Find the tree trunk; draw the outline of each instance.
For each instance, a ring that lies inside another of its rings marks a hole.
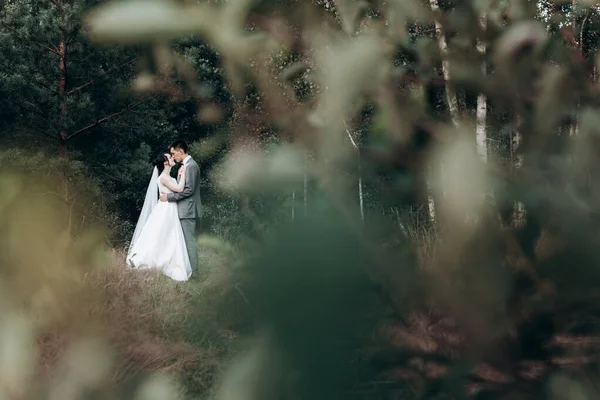
[[[67,139],[66,124],[67,106],[66,99],[67,77],[67,54],[65,36],[64,32],[61,31],[58,48],[59,62],[59,98],[60,130],[58,139],[59,141],[59,155],[63,157],[67,155],[66,143]],[[60,2],[57,2],[58,11],[61,22],[63,22],[64,16],[64,11]]]
[[[435,201],[433,195],[429,194],[427,198],[427,208],[429,219],[432,225],[436,225],[436,218]],[[430,187],[428,187],[428,193],[432,193],[432,191]]]
[[[457,97],[456,94],[452,88],[450,82],[450,75],[448,55],[448,48],[446,39],[442,24],[439,21],[436,17],[435,22],[435,30],[442,61],[442,71],[445,82],[446,98],[451,120],[454,126],[459,126],[459,122],[460,116]],[[433,12],[438,14],[439,8],[438,0],[430,0],[430,5]]]
[[[361,219],[363,221],[365,220],[364,203],[363,185],[362,176],[362,161],[360,151],[360,149],[357,149],[358,159],[358,189],[359,205],[360,209]]]
[[[364,223],[365,218],[364,207],[363,188],[362,177],[361,158],[360,149],[357,142],[356,142],[347,126],[345,120],[344,123],[345,129],[351,143],[355,150],[357,154],[358,160],[358,180],[357,184],[358,188],[358,196],[359,204],[361,219]]]
[[[572,7],[571,14],[572,12],[571,28],[573,35],[573,45],[574,47],[578,45],[576,42],[575,36],[576,22],[575,10],[576,4],[576,0],[572,0]],[[577,126],[576,128],[577,122],[576,123],[577,118],[575,114],[575,116],[569,125],[569,136],[574,136],[576,133]]]
[[[487,98],[483,93],[479,93],[477,98],[476,125],[476,141],[478,154],[486,164],[488,159],[487,142]],[[479,40],[477,47],[479,52],[485,57],[486,51],[486,46],[482,40]],[[487,25],[487,18],[485,12],[480,21],[482,32],[485,32]],[[485,59],[482,64],[482,71],[484,78],[487,73],[487,67]]]
[[[484,162],[487,163],[488,156],[487,149],[487,132],[486,128],[487,106],[487,99],[485,95],[480,93],[477,99],[477,119],[476,136],[477,150],[479,155]]]
[[[511,141],[511,177],[516,173],[515,169],[520,169],[523,163],[523,155],[515,152],[518,148],[520,144],[522,139],[521,134],[521,117],[517,114],[517,128],[513,137]],[[524,223],[525,213],[526,212],[524,203],[521,201],[515,201],[513,208],[513,222],[517,225]]]
[[[580,60],[584,60],[583,43],[583,34],[585,26],[589,16],[589,9],[581,23],[578,42],[573,44],[578,47],[577,48],[579,54]],[[580,100],[579,95],[577,100],[574,118],[569,127],[569,135],[574,136],[578,134],[579,128],[578,120],[578,116],[580,105]],[[574,14],[574,11],[577,3],[576,0],[572,0],[572,9],[573,15],[571,28],[573,32],[573,36],[575,34],[576,24],[576,18]],[[575,43],[576,39],[573,39]]]
[[[460,115],[457,95],[452,87],[450,80],[450,69],[448,57],[448,46],[444,30],[438,16],[435,16],[435,31],[441,58],[441,65],[445,86],[445,96],[451,121],[454,127],[459,127]],[[430,217],[438,228],[440,232],[444,229],[444,225],[443,217],[440,213],[436,212],[436,202],[441,200],[438,196],[437,200],[431,195],[428,200],[428,209]],[[438,0],[429,0],[431,9],[435,15],[440,12]],[[437,165],[433,168],[439,168],[443,177],[444,166],[436,162]],[[443,197],[443,192],[439,195]]]

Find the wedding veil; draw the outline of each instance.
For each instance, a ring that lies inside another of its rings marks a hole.
[[[154,207],[157,203],[159,198],[158,193],[158,172],[157,167],[154,167],[150,182],[147,189],[143,206],[134,232],[133,236],[131,240],[127,259],[129,259],[131,250],[132,249],[149,217]]]

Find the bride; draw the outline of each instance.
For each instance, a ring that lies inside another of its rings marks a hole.
[[[176,281],[186,281],[190,278],[192,271],[178,214],[176,202],[159,202],[159,191],[165,193],[182,192],[185,185],[185,164],[182,168],[181,178],[179,182],[170,176],[170,172],[175,163],[171,155],[161,153],[154,162],[153,174],[148,187],[144,203],[131,243],[126,260],[129,267],[137,269],[159,269],[167,276]]]

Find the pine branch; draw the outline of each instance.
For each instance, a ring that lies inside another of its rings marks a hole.
[[[164,116],[158,113],[160,111],[155,112],[145,111],[133,111],[131,112],[136,114],[143,115],[144,115],[156,117],[162,117]]]
[[[111,119],[117,117],[130,111],[136,107],[159,96],[155,95],[150,98],[146,99],[130,105],[126,108],[118,112],[111,114],[100,119],[95,122],[84,127],[66,136],[64,140],[66,141],[82,133],[106,122]]]
[[[40,47],[41,46],[50,52],[56,55],[60,55],[59,51],[56,48],[56,46],[52,46],[52,48],[50,45],[44,44],[39,43]]]
[[[31,112],[40,116],[48,120],[49,120],[49,117],[42,112],[34,108],[31,108],[22,102],[18,102],[9,98],[7,100],[10,102],[19,106],[25,110]]]
[[[76,26],[71,32],[66,35],[66,39],[65,42],[67,45],[71,44],[72,40],[76,38],[78,33],[79,33],[80,27],[78,26]]]
[[[62,1],[52,0],[49,1],[53,4],[54,4],[55,7],[57,7],[57,9],[62,9]]]
[[[46,85],[33,77],[31,77],[34,83],[47,90],[55,94],[56,92],[56,90],[50,88]],[[7,70],[10,70],[10,66],[7,62],[0,60],[0,65]]]
[[[45,84],[41,82],[37,79],[34,78],[34,83],[38,85],[44,89],[45,89],[50,92],[54,94],[58,93],[57,92],[56,89],[53,89],[49,87]]]
[[[35,43],[45,49],[55,54],[59,55],[58,48],[54,45],[50,43],[34,42]],[[19,37],[22,35],[21,34],[15,27],[6,25],[5,24],[4,28],[10,31],[15,37]]]
[[[21,123],[25,126],[36,131],[45,135],[54,140],[56,140],[56,139],[55,135],[49,132],[43,130],[34,126],[27,122],[18,118],[17,117],[17,121]]]
[[[97,77],[80,86],[75,88],[71,90],[65,94],[70,95],[91,85],[97,82],[98,79],[105,76],[126,66],[134,62],[139,59],[139,57],[135,57],[135,58],[128,61],[105,72],[104,72]]]

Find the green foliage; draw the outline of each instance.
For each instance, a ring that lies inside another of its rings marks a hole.
[[[86,38],[82,23],[83,16],[97,1],[79,0],[74,2],[30,1],[7,1],[0,10],[0,52],[1,56],[0,97],[8,100],[1,103],[2,134],[0,141],[4,146],[19,147],[33,152],[41,150],[51,155],[66,150],[72,159],[85,163],[89,173],[101,187],[102,194],[123,223],[116,235],[121,244],[130,238],[151,172],[150,161],[176,139],[184,139],[191,143],[205,137],[218,128],[219,124],[206,124],[196,118],[198,104],[192,99],[175,95],[151,97],[130,92],[131,83],[138,64],[150,67],[141,56],[144,50],[139,47],[96,47]],[[194,66],[202,66],[198,89],[204,94],[204,99],[216,98],[223,109],[227,108],[228,94],[220,77],[219,60],[215,53],[199,41],[186,40],[179,44],[181,55]],[[60,68],[61,44],[64,43],[65,66],[64,76]],[[63,76],[65,85],[63,90],[60,83]]]
[[[381,305],[377,303],[375,292],[369,283],[365,266],[369,258],[359,239],[339,217],[311,209],[310,219],[299,218],[296,224],[280,231],[268,243],[263,254],[251,263],[247,272],[252,276],[250,288],[246,291],[250,303],[254,308],[258,322],[267,326],[273,335],[273,345],[293,367],[298,375],[293,391],[303,398],[330,398],[338,393],[341,387],[348,387],[356,377],[354,360],[358,346],[365,341],[380,317]]]

